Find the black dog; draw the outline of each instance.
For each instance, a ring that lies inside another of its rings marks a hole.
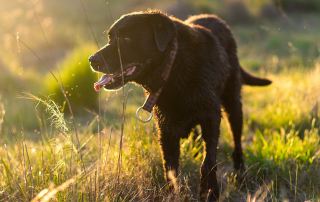
[[[183,22],[173,17],[169,17],[157,11],[131,13],[123,16],[113,24],[109,31],[109,41],[107,45],[89,58],[93,70],[106,73],[95,86],[97,91],[102,85],[107,89],[118,89],[128,82],[134,82],[141,85],[151,93],[162,90],[156,102],[154,109],[158,126],[160,130],[160,144],[162,148],[163,162],[167,180],[168,171],[172,171],[177,175],[179,164],[180,138],[186,138],[190,132],[196,125],[200,124],[202,129],[202,135],[205,145],[205,158],[201,168],[201,176],[200,193],[202,197],[208,197],[208,201],[215,201],[219,196],[219,192],[216,175],[217,165],[216,157],[222,106],[227,114],[234,140],[233,162],[235,170],[244,170],[242,155],[241,138],[243,119],[240,93],[242,84],[261,86],[268,85],[271,81],[251,76],[240,67],[237,55],[236,44],[229,28],[224,22],[214,15],[206,15],[194,16]],[[169,78],[164,80],[160,78],[169,63],[174,61]],[[170,56],[174,51],[175,57]]]

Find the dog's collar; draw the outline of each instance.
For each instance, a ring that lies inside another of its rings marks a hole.
[[[161,76],[161,80],[163,81],[162,85],[161,83],[156,85],[161,85],[157,91],[155,92],[150,89],[150,87],[145,87],[150,93],[142,108],[145,110],[151,113],[152,113],[152,110],[160,95],[162,91],[163,87],[163,86],[168,79],[170,75],[172,68],[173,64],[175,60],[178,48],[178,45],[177,38],[173,38],[173,48],[170,53],[170,56],[169,61],[166,65],[166,67],[163,72]],[[137,113],[137,118],[141,121],[139,118],[138,114]],[[141,109],[141,107],[140,107],[137,112]]]

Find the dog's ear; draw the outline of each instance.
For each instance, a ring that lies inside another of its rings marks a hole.
[[[168,17],[162,14],[151,14],[150,18],[153,28],[156,42],[158,49],[162,52],[165,50],[170,40],[174,34],[176,29],[176,28],[172,20]]]

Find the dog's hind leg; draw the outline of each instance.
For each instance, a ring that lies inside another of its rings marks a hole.
[[[213,115],[208,117],[201,121],[202,137],[204,141],[205,149],[205,158],[201,167],[200,196],[200,200],[216,201],[219,197],[219,191],[216,174],[217,168],[217,147],[220,130],[221,112],[217,112]]]
[[[225,90],[224,94],[222,98],[223,102],[223,106],[225,110],[228,120],[230,127],[230,131],[232,134],[234,139],[233,160],[234,164],[234,168],[238,171],[244,171],[243,155],[241,143],[241,138],[243,123],[243,119],[242,104],[240,98],[241,98],[240,93],[240,87],[237,85],[233,86],[227,86]]]

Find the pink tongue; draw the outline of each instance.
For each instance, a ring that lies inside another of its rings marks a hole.
[[[100,91],[99,90],[101,87],[102,86],[110,82],[115,75],[110,76],[106,75],[102,75],[104,76],[101,76],[100,80],[94,84],[94,87],[96,91]]]
[[[126,76],[130,75],[135,71],[136,67],[135,65],[126,75],[128,75]]]

